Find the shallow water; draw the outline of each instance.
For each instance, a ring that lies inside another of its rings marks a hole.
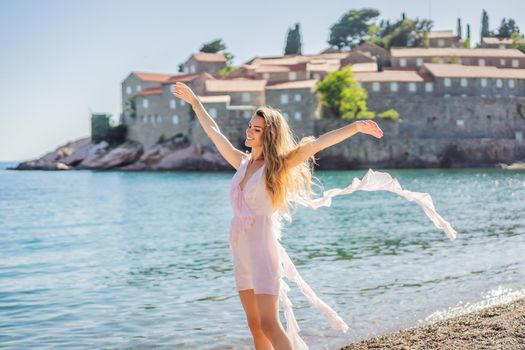
[[[252,347],[242,308],[235,290],[228,240],[231,211],[228,201],[228,186],[233,173],[166,172],[156,173],[7,171],[0,169],[0,342],[5,348],[28,349],[81,349],[248,349]],[[420,170],[385,170],[397,178],[404,189],[431,193],[437,211],[459,232],[457,240],[451,241],[428,219],[417,205],[387,192],[361,192],[334,198],[332,207],[313,211],[302,207],[295,215],[293,223],[285,225],[282,242],[303,277],[323,300],[338,312],[351,328],[346,334],[331,330],[328,323],[304,298],[292,282],[290,295],[303,337],[311,349],[334,349],[354,341],[434,320],[448,313],[454,316],[465,304],[482,303],[488,294],[501,291],[493,300],[504,300],[525,287],[525,172],[490,169],[424,169]],[[361,178],[366,171],[316,172],[326,188],[347,186],[355,176]]]

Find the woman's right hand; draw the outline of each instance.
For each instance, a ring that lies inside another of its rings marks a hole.
[[[193,92],[187,85],[181,82],[176,82],[173,86],[173,91],[172,91],[174,95],[175,96],[179,98],[193,106],[198,101],[197,97]]]

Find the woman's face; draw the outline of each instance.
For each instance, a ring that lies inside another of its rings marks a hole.
[[[246,130],[246,136],[245,145],[250,148],[257,147],[263,147],[263,131],[265,127],[265,122],[264,118],[257,115],[254,115],[249,122],[248,127]]]

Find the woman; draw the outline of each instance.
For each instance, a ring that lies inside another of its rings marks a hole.
[[[221,132],[217,124],[208,114],[196,96],[187,85],[177,81],[172,93],[192,106],[204,130],[222,155],[237,171],[233,178],[230,190],[230,199],[234,212],[230,235],[230,245],[232,253],[236,285],[256,349],[309,349],[298,334],[299,328],[293,314],[292,305],[286,294],[289,289],[282,276],[296,283],[306,298],[328,318],[333,328],[347,332],[348,326],[329,306],[319,299],[298,273],[286,252],[279,242],[280,238],[281,218],[291,219],[289,204],[298,203],[313,208],[330,205],[330,198],[336,195],[350,193],[356,190],[388,190],[399,194],[410,200],[423,200],[407,198],[411,192],[397,188],[391,178],[385,179],[383,173],[368,173],[369,179],[360,183],[357,179],[346,189],[326,194],[323,198],[312,200],[312,173],[315,154],[360,132],[378,138],[383,137],[383,132],[375,122],[370,120],[360,120],[336,130],[325,133],[318,138],[306,137],[297,144],[285,119],[277,110],[267,107],[258,108],[249,122],[246,132],[245,145],[251,149],[251,153],[247,155],[234,147]],[[417,203],[430,209],[427,213],[439,228],[448,224],[433,212],[432,203]],[[287,328],[285,332],[279,320],[279,297],[283,305]]]

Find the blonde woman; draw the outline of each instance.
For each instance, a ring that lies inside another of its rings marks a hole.
[[[383,132],[375,122],[370,120],[359,120],[339,129],[325,133],[318,138],[306,137],[297,143],[286,121],[280,112],[269,107],[258,108],[247,125],[245,145],[251,149],[251,153],[246,154],[235,148],[221,132],[217,124],[208,114],[193,91],[185,83],[177,82],[173,89],[173,94],[191,105],[201,125],[220,153],[236,170],[230,189],[230,199],[234,213],[230,234],[230,246],[233,258],[236,286],[256,349],[309,349],[299,335],[299,328],[293,314],[292,305],[287,296],[289,288],[281,276],[296,283],[307,299],[327,317],[333,328],[346,332],[348,326],[334,311],[319,298],[301,277],[280,242],[281,217],[291,220],[289,205],[295,202],[313,208],[330,204],[330,197],[351,192],[355,190],[388,190],[406,196],[401,189],[384,188],[391,183],[379,183],[372,181],[360,183],[361,187],[357,188],[354,183],[348,188],[332,194],[325,194],[323,198],[312,200],[312,175],[314,155],[318,152],[342,141],[360,132],[378,138],[383,137]],[[287,330],[283,329],[279,319],[279,298],[284,307]],[[371,179],[376,179],[380,173],[373,173]]]

